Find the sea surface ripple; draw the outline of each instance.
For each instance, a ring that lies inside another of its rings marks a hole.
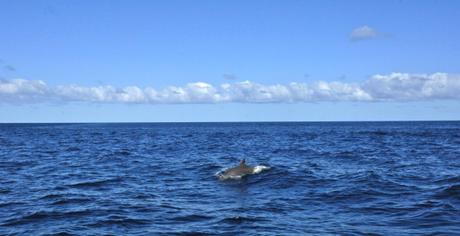
[[[302,122],[270,123],[121,123],[99,124],[0,124],[0,235],[171,235],[214,234],[229,235],[289,235],[310,234],[381,235],[460,234],[460,122]],[[241,158],[246,158],[247,164],[271,166],[270,170],[235,181],[219,181],[214,174],[222,169],[236,165]]]

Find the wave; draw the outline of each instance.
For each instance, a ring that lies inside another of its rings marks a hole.
[[[82,150],[78,147],[69,147],[64,151],[69,152],[78,152]]]
[[[50,193],[52,194],[47,194],[39,198],[40,199],[50,199],[61,198],[65,196],[64,194]]]
[[[13,201],[9,202],[0,202],[0,208],[5,207],[13,206],[24,205],[28,203],[26,202]]]
[[[170,219],[177,222],[188,223],[199,221],[207,221],[213,219],[213,217],[203,215],[195,214],[190,214],[192,215],[179,216],[171,218]]]
[[[138,219],[134,218],[122,217],[123,218],[111,219],[106,219],[97,221],[87,226],[96,227],[110,227],[115,225],[118,226],[132,226],[147,225],[151,223],[151,221],[146,219]]]
[[[460,200],[460,184],[455,184],[457,185],[453,185],[443,188],[434,195],[436,199],[455,199]]]
[[[456,184],[459,183],[460,185],[460,176],[452,176],[454,177],[450,177],[436,180],[435,183],[439,184],[443,184],[447,183],[448,184],[452,183]]]
[[[56,201],[50,204],[53,205],[61,205],[74,204],[78,204],[87,203],[92,201],[92,199],[88,198],[64,198],[64,199]]]
[[[260,173],[265,170],[269,170],[270,168],[270,167],[262,165],[258,165],[260,166],[255,166],[254,169],[253,173],[256,174]]]
[[[92,210],[86,209],[87,210],[71,211],[67,212],[47,211],[40,211],[31,213],[27,215],[12,219],[6,221],[2,226],[13,226],[25,224],[42,221],[43,220],[61,220],[65,219],[67,220],[72,217],[82,217],[87,216],[92,214],[93,212]]]
[[[211,235],[215,235],[215,233],[209,233],[202,231],[171,231],[173,232],[160,233],[157,235],[166,235],[164,236],[173,235],[185,236],[189,236],[204,235],[202,236]]]
[[[45,235],[52,236],[73,236],[78,234],[73,234],[68,232],[62,231],[60,232],[47,234]]]
[[[230,216],[232,217],[227,217],[219,221],[219,223],[234,224],[239,224],[249,222],[253,222],[266,221],[266,220],[260,217],[254,217],[236,216]]]
[[[78,188],[98,187],[100,187],[110,183],[115,183],[120,182],[123,180],[120,178],[114,178],[112,179],[108,179],[92,181],[80,182],[78,183],[68,184],[67,187]]]

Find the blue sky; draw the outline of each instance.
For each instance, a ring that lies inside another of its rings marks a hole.
[[[0,1],[0,122],[157,121],[181,121],[366,120],[403,120],[460,119],[460,29],[458,25],[460,13],[460,2],[454,1],[162,1]]]

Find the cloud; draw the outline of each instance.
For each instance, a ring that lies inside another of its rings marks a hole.
[[[15,72],[16,70],[16,68],[14,66],[7,64],[6,63],[3,59],[0,59],[0,66],[4,71],[9,72]]]
[[[44,101],[49,99],[53,97],[47,85],[43,81],[37,80],[26,80],[22,79],[8,80],[1,79],[0,82],[0,102],[14,103],[33,102]]]
[[[425,74],[415,74],[393,73],[389,75],[375,75],[363,83],[361,87],[371,95],[374,100],[381,101],[410,101],[436,99],[460,99],[460,75],[455,75],[443,73]]]
[[[386,75],[375,75],[360,83],[348,83],[341,81],[319,81],[308,83],[296,83],[266,85],[249,81],[230,83],[226,83],[216,86],[203,82],[190,83],[183,86],[170,86],[160,90],[150,87],[141,88],[136,86],[117,88],[109,85],[88,87],[76,85],[65,85],[50,87],[44,81],[19,79],[9,80],[0,80],[0,103],[11,103],[64,102],[111,103],[167,104],[210,103],[281,103],[343,101],[366,102],[411,101],[438,100],[460,100],[460,75],[443,73],[423,74],[394,73]]]
[[[353,41],[357,41],[361,40],[372,39],[378,37],[380,34],[374,29],[366,25],[359,27],[354,29],[351,33],[350,35],[350,39]]]
[[[227,80],[235,80],[239,78],[235,75],[233,74],[223,74],[223,78]]]
[[[14,67],[10,65],[5,65],[4,68],[5,70],[11,72],[15,72],[16,71],[15,67]]]

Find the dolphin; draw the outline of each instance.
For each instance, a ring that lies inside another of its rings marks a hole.
[[[219,178],[219,179],[223,180],[228,179],[240,179],[247,175],[251,174],[260,173],[262,170],[269,169],[269,167],[263,166],[257,166],[253,167],[246,165],[245,160],[246,159],[242,159],[239,164],[238,166],[230,168],[220,172],[217,174]]]

